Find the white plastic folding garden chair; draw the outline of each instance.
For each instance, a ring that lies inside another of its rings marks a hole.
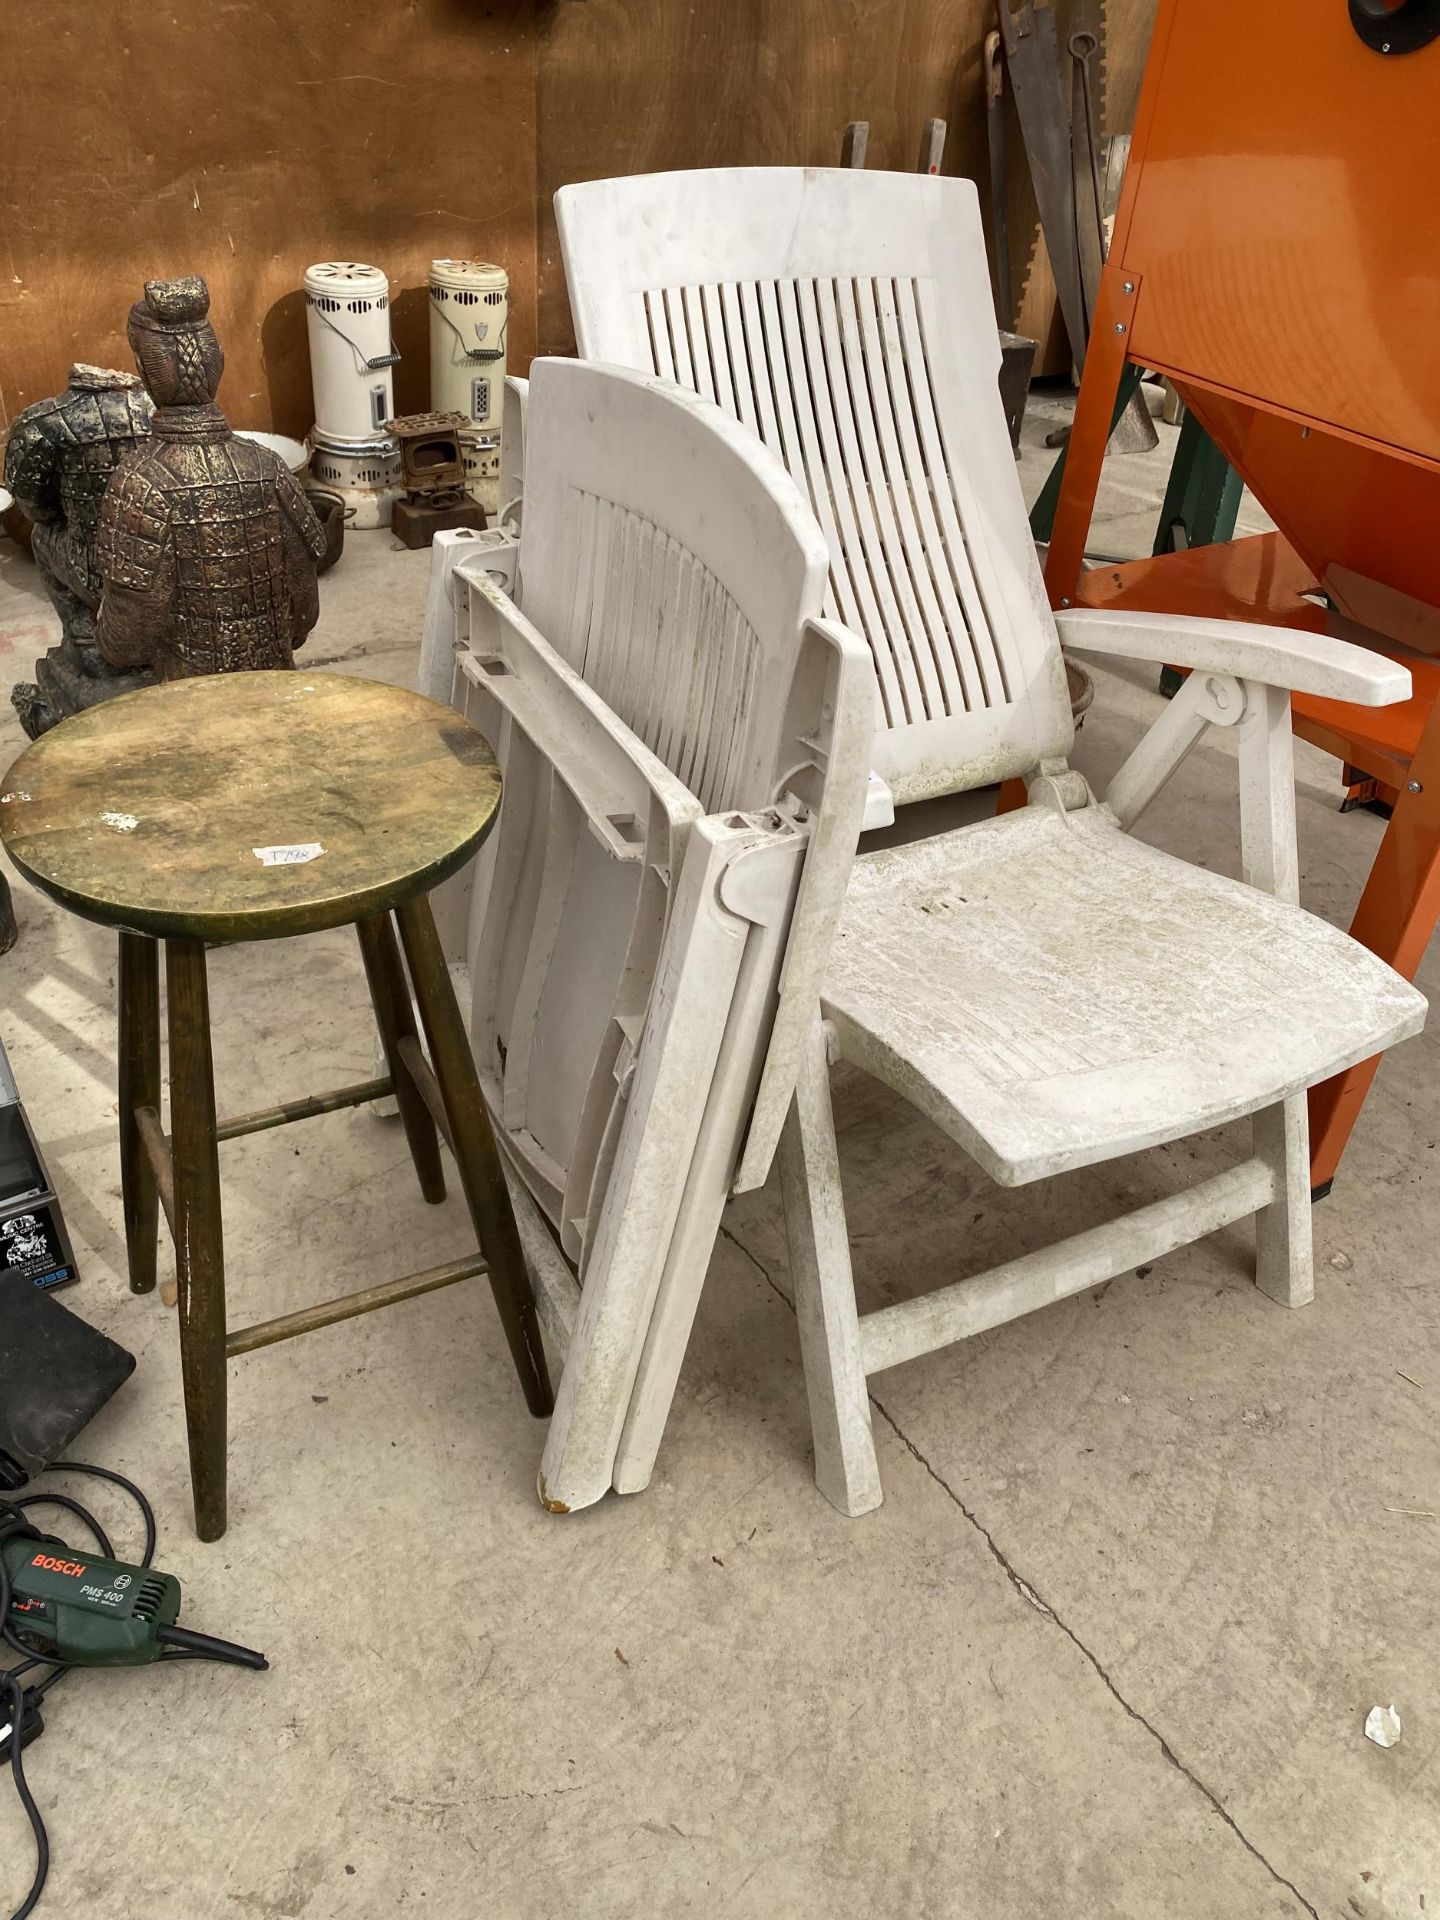
[[[519,537],[522,512],[524,440],[528,391],[527,379],[507,376],[502,405],[502,434],[496,524],[483,530],[447,529],[434,535],[416,689],[441,702],[448,701],[452,687],[454,649],[462,637],[464,607],[462,593],[452,578],[458,566],[473,580],[485,575],[512,598],[519,599]]]
[[[517,1213],[549,1337],[566,1358],[542,1468],[541,1495],[556,1510],[590,1503],[607,1491],[628,1438],[632,1391],[664,1415],[731,1181],[763,1182],[784,1125],[859,831],[874,710],[873,670],[862,642],[819,618],[826,568],[825,544],[793,483],[750,435],[683,390],[623,371],[555,360],[536,364],[529,405],[530,476],[521,541],[524,613],[488,574],[483,547],[437,566],[457,629],[449,651],[450,697],[494,741],[506,781],[498,827],[476,865],[468,914],[474,1043],[482,1085],[514,1178]],[[436,627],[426,672],[441,673]]]
[[[998,345],[975,189],[965,181],[841,170],[759,169],[677,173],[568,186],[555,199],[580,352],[680,380],[758,433],[807,492],[830,549],[826,608],[865,635],[875,662],[882,714],[871,756],[900,802],[1024,776],[1030,797],[1025,810],[857,859],[803,1062],[781,1169],[820,1488],[848,1514],[881,1499],[865,1376],[1093,1285],[1252,1213],[1257,1221],[1259,1287],[1292,1307],[1313,1294],[1305,1088],[1420,1029],[1423,997],[1367,951],[1299,908],[1288,689],[1378,706],[1407,697],[1409,674],[1388,659],[1310,632],[1137,614],[1049,613],[997,391]],[[858,1318],[830,1105],[828,1062],[847,1059],[907,1096],[1004,1185],[1021,1185],[1254,1115],[1252,1157],[1139,1212],[930,1295]],[[1196,668],[1098,801],[1067,759],[1074,739],[1059,641],[1070,647]],[[1238,730],[1243,884],[1164,855],[1126,832],[1209,726]],[[608,667],[605,638],[574,624],[556,646],[633,723],[636,691]],[[630,1427],[657,1440],[671,1372],[641,1376]],[[637,1444],[617,1469],[616,1485],[642,1485],[649,1461]],[[533,446],[525,458],[531,500],[543,459]]]

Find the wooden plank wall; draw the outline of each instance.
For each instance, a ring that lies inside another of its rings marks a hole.
[[[680,167],[757,164],[837,164],[843,127],[851,120],[869,120],[871,167],[915,168],[925,119],[938,115],[950,123],[943,171],[975,177],[989,203],[981,46],[995,16],[994,0],[729,0],[725,6],[687,0],[558,0],[540,40],[537,89],[538,151],[539,344],[542,351],[571,352],[573,340],[551,204],[556,187],[574,180]],[[1009,116],[1009,217],[1014,275],[1025,325],[1048,333],[1054,299],[1013,108]],[[1130,126],[1157,0],[1107,0],[1106,131]],[[1057,23],[1064,43],[1069,0],[1056,0]]]
[[[981,48],[994,0],[370,0],[222,0],[173,8],[145,0],[111,0],[90,10],[19,4],[0,7],[0,69],[11,75],[0,190],[0,429],[28,402],[60,389],[73,358],[129,366],[124,317],[146,278],[203,271],[229,364],[220,398],[235,423],[303,434],[312,418],[301,278],[311,260],[346,256],[375,261],[393,280],[399,408],[428,404],[425,273],[431,257],[460,253],[500,261],[512,277],[511,369],[523,371],[538,340],[551,352],[573,345],[550,203],[558,184],[613,173],[710,164],[835,163],[845,122],[869,119],[871,165],[912,168],[926,117],[949,120],[946,170],[986,178]],[[1108,123],[1128,124],[1156,0],[1109,0]],[[1031,273],[1035,222],[1017,131],[1011,121],[1012,219],[1017,286]],[[1043,257],[1022,317],[1039,328],[1050,310]]]
[[[0,67],[8,76],[0,218],[0,426],[30,401],[61,389],[73,358],[129,367],[124,321],[146,278],[204,272],[229,366],[219,395],[234,424],[303,433],[313,421],[301,280],[311,261],[346,256],[375,262],[391,276],[397,345],[396,396],[401,410],[428,405],[427,270],[431,257],[460,254],[503,261],[516,286],[513,346],[522,365],[533,348],[535,157],[536,0],[280,0],[106,1],[90,8],[15,1],[0,8]]]

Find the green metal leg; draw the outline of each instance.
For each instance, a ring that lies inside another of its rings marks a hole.
[[[1153,549],[1157,556],[1230,541],[1234,535],[1244,483],[1191,411],[1187,411],[1179,435]],[[1158,688],[1164,697],[1171,698],[1184,683],[1185,673],[1167,665],[1161,668]]]
[[[1069,446],[1061,449],[1030,514],[1030,527],[1033,538],[1040,543],[1048,543],[1051,537],[1062,486]],[[1128,361],[1121,372],[1111,419],[1112,432],[1127,409],[1139,385],[1144,369]]]
[[[1192,413],[1187,411],[1177,442],[1153,551],[1156,556],[1202,546],[1228,542],[1233,538],[1244,483]]]

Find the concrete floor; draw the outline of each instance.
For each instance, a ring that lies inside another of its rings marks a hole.
[[[207,1548],[191,1532],[173,1314],[125,1291],[116,1156],[112,941],[17,885],[22,942],[0,966],[0,1029],[60,1185],[84,1278],[65,1300],[138,1353],[138,1372],[76,1448],[150,1488],[161,1516],[160,1562],[184,1581],[186,1622],[266,1648],[273,1670],[78,1675],[57,1694],[29,1770],[53,1834],[48,1920],[101,1912],[163,1920],[428,1915],[434,1920],[664,1920],[677,1912],[770,1920],[1196,1920],[1305,1913],[1363,1920],[1440,1911],[1440,1468],[1436,1033],[1408,1043],[1384,1066],[1332,1197],[1316,1213],[1318,1300],[1289,1316],[1250,1285],[1250,1237],[1237,1230],[873,1383],[886,1505],[863,1522],[844,1521],[816,1495],[776,1185],[731,1209],[654,1485],[562,1521],[534,1501],[541,1432],[524,1412],[485,1289],[461,1287],[246,1359],[231,1370],[231,1531]],[[862,1305],[944,1282],[1212,1169],[1237,1143],[1224,1137],[1005,1195],[915,1113],[849,1075],[836,1091]],[[251,1319],[459,1253],[468,1237],[459,1202],[420,1203],[397,1126],[360,1111],[225,1148],[231,1321]],[[212,969],[221,1106],[234,1111],[369,1073],[372,1053],[358,952],[340,935],[217,952]],[[377,535],[354,539],[324,591],[307,663],[403,681],[413,670],[427,562]],[[1305,903],[1344,923],[1379,840],[1378,820],[1337,814],[1337,765],[1301,748],[1299,814]],[[1237,866],[1233,767],[1224,741],[1198,750],[1146,823],[1147,837],[1230,872]],[[1103,674],[1076,759],[1100,783],[1159,707],[1148,674]],[[53,625],[31,573],[0,541],[0,670],[15,679]],[[1095,543],[1109,553],[1147,547],[1165,453],[1112,474]],[[0,1787],[0,1913],[29,1885],[29,1839],[11,1795]],[[1383,1752],[1361,1734],[1368,1708],[1397,1703],[1403,1742]],[[1024,469],[1032,491],[1044,469],[1042,404]],[[0,721],[0,768],[22,744],[8,707]],[[121,1537],[135,1539],[121,1502],[102,1502]]]

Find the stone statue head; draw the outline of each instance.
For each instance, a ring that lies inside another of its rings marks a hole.
[[[209,293],[205,280],[198,275],[145,283],[145,298],[131,307],[127,335],[148,391],[159,406],[196,406],[213,402],[224,368],[224,354],[208,319]]]

